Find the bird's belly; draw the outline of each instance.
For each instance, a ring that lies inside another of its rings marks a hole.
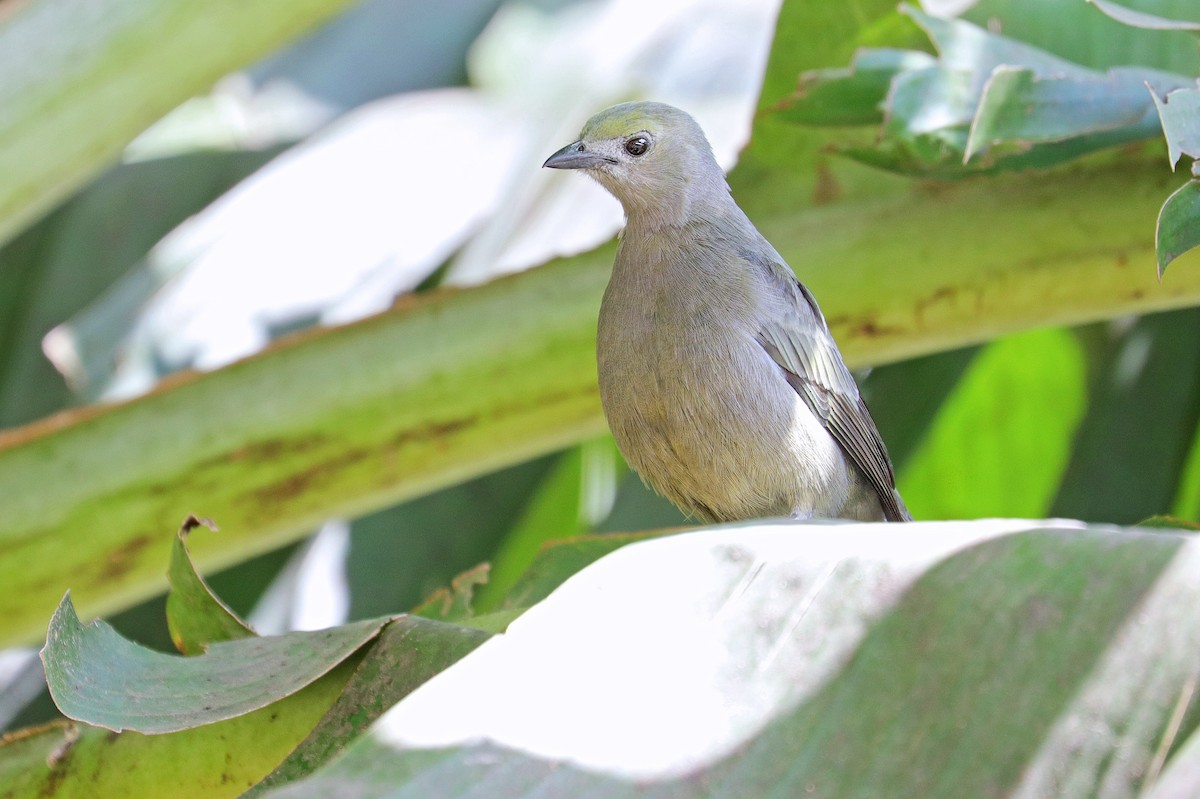
[[[601,396],[613,435],[627,460],[656,490],[705,520],[723,521],[779,515],[834,516],[845,501],[851,477],[840,448],[783,377],[782,372],[750,334],[740,331],[682,331],[668,338],[646,329],[641,336],[629,330],[604,331],[602,326],[598,354]]]

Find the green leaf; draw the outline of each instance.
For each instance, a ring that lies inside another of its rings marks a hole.
[[[448,587],[439,587],[412,611],[416,615],[443,621],[461,621],[474,615],[472,604],[477,587],[487,583],[490,567],[486,562],[471,568],[456,576]]]
[[[902,9],[925,29],[941,55],[935,64],[922,64],[894,72],[880,141],[871,147],[854,144],[840,148],[844,153],[872,165],[905,173],[950,178],[974,172],[1051,166],[1100,149],[1157,135],[1158,125],[1143,90],[1147,83],[1163,91],[1190,85],[1191,78],[1148,68],[1126,67],[1100,72],[1065,60],[1043,50],[959,20],[938,19],[906,7]]]
[[[859,383],[863,397],[886,443],[888,451],[897,470],[902,470],[979,352],[979,348],[971,347],[908,360],[875,368]],[[920,392],[912,392],[912,386],[920,386]]]
[[[1140,521],[1137,524],[1138,527],[1159,529],[1186,530],[1200,532],[1200,523],[1187,520],[1168,515],[1156,515]]]
[[[1200,22],[1168,18],[1125,7],[1109,0],[1087,0],[1104,14],[1126,25],[1138,28],[1167,31],[1188,31],[1200,34]]]
[[[581,536],[573,539],[553,542],[545,545],[534,561],[505,597],[504,608],[523,609],[542,601],[567,579],[597,560],[629,544],[678,532],[670,530]]]
[[[1156,229],[1156,245],[1158,274],[1161,281],[1168,265],[1179,256],[1200,244],[1200,178],[1194,178],[1171,194],[1161,208]],[[1200,90],[1194,89],[1170,91],[1161,99],[1157,90],[1151,92],[1167,142],[1169,160],[1173,170],[1184,153],[1193,159],[1200,159]],[[1197,173],[1197,164],[1193,163],[1193,173]]]
[[[461,573],[490,558],[522,514],[524,506],[564,455],[555,454],[479,477],[356,520],[351,525],[350,548],[346,561],[346,575],[350,596],[349,618],[363,618],[409,611]]]
[[[1168,265],[1182,254],[1200,245],[1200,179],[1193,178],[1172,193],[1163,205],[1159,213],[1156,230],[1156,242],[1158,269],[1158,274],[1161,281]]]
[[[775,108],[780,119],[798,124],[831,126],[877,124],[884,120],[884,106],[892,80],[899,73],[926,68],[934,64],[933,57],[923,52],[892,49],[865,49],[857,52],[849,68],[827,68],[807,71],[801,74],[793,94],[783,99]]]
[[[1083,358],[1077,341],[1065,330],[1042,330],[991,343],[976,356],[958,385],[953,389],[925,437],[899,472],[898,485],[916,519],[947,519],[1007,516],[1041,517],[1047,513],[1070,457],[1073,434],[1086,409],[1086,377]]]
[[[1078,155],[1104,146],[1151,137],[1157,133],[1159,124],[1151,104],[1146,101],[1145,89],[1147,84],[1164,89],[1187,85],[1191,79],[1140,69],[1114,69],[1105,74],[1084,78],[1077,76],[1044,76],[1029,68],[1000,66],[993,71],[979,99],[964,158],[969,159],[999,144],[1019,152],[1038,144],[1073,140]]]
[[[147,126],[224,75],[260,57],[350,5],[348,0],[298,0],[285,6],[262,0],[217,0],[200,4],[179,3],[172,0],[105,0],[96,3],[77,0],[47,0],[29,5],[0,25],[0,173],[6,177],[0,186],[0,241],[7,240],[117,157],[121,149]],[[217,33],[237,30],[237,36]]]
[[[1167,140],[1169,160],[1173,170],[1183,153],[1194,159],[1200,159],[1200,89],[1179,89],[1166,93],[1165,97],[1160,98],[1159,92],[1152,88],[1151,93],[1161,121],[1162,128]]]
[[[929,16],[908,5],[901,9],[928,33],[939,54],[936,65],[899,76],[889,97],[888,120],[884,128],[885,135],[928,134],[938,131],[963,135],[976,114],[980,98],[994,70],[1004,66],[1019,65],[1040,74],[1086,78],[1096,73],[1040,49],[1001,35],[994,34],[966,22]]]
[[[852,6],[842,3],[808,3],[784,2],[780,9],[761,94],[760,108],[772,105],[792,92],[796,85],[797,75],[803,72],[847,63],[857,49],[864,46],[877,47],[886,45],[908,47],[908,43],[895,36],[895,26],[903,20],[896,13],[894,0],[863,0]],[[813,30],[820,30],[822,35],[814,37]]]
[[[1070,459],[1049,513],[1056,516],[1128,524],[1172,510],[1193,438],[1200,422],[1200,310],[1192,309],[1143,317],[1094,343],[1086,413],[1076,429]]]
[[[268,797],[416,797],[430,795],[502,799],[566,795],[687,799],[776,795],[953,797],[1000,795],[1093,796],[1102,783],[1107,797],[1134,799],[1159,776],[1187,766],[1172,746],[1195,732],[1196,714],[1175,715],[1192,699],[1197,673],[1194,652],[1200,641],[1199,540],[1185,535],[1048,523],[996,522],[906,525],[903,538],[887,525],[764,525],[721,528],[631,545],[580,573],[512,626],[508,634],[479,649],[390,711],[338,761]],[[497,674],[507,675],[503,695],[494,692]]]
[[[479,608],[494,609],[535,559],[540,549],[547,541],[574,537],[588,532],[612,510],[619,479],[627,470],[612,438],[607,437],[584,443],[564,454],[536,492],[532,493],[522,514],[494,554],[488,580],[479,589]]]
[[[1076,63],[1098,70],[1105,70],[1117,66],[1144,66],[1184,74],[1193,74],[1200,70],[1200,56],[1194,37],[1182,32],[1143,30],[1127,26],[1100,13],[1080,0],[1049,2],[1042,0],[976,0],[961,15],[962,19],[1040,48]],[[1135,0],[1136,5],[1162,15],[1183,16],[1194,14],[1195,0]]]
[[[0,436],[0,493],[7,497],[0,579],[11,589],[0,596],[2,609],[25,608],[8,616],[2,634],[30,637],[70,584],[88,612],[113,609],[161,589],[170,536],[161,533],[177,523],[181,506],[220,520],[226,532],[208,541],[191,541],[195,563],[206,571],[296,539],[329,515],[355,515],[563,447],[573,439],[594,437],[604,430],[595,383],[594,320],[612,254],[608,251],[470,291],[444,290],[407,301],[405,310],[336,329],[315,331],[215,374],[180,378],[167,389],[119,406],[91,409]],[[513,317],[513,288],[535,282],[538,313]],[[65,530],[76,530],[80,547],[64,547]],[[23,466],[11,462],[15,449],[24,449]],[[69,419],[75,432],[60,438]],[[442,305],[458,306],[447,315]]]
[[[593,533],[622,533],[692,526],[696,523],[668,500],[648,487],[634,471],[628,470],[618,484],[616,498],[611,512],[593,529]]]
[[[387,620],[368,620],[317,632],[295,632],[280,636],[256,637],[212,644],[204,655],[182,658],[148,650],[120,637],[110,626],[98,620],[84,627],[67,595],[52,619],[42,655],[50,691],[58,708],[69,718],[117,731],[128,729],[150,734],[173,732],[233,718],[266,706],[311,684],[374,638]]]
[[[211,643],[251,637],[257,634],[223,602],[215,595],[195,568],[186,545],[186,537],[197,525],[216,530],[211,521],[189,516],[181,526],[172,549],[168,577],[170,588],[166,602],[166,615],[172,641],[183,655],[203,654]]]
[[[980,90],[987,76],[996,68],[1002,66],[1021,65],[1043,73],[1084,76],[1093,71],[1032,45],[961,20],[940,18],[926,14],[911,5],[901,5],[901,11],[909,16],[929,35],[939,54],[938,62],[944,69],[968,72],[974,76],[975,90]]]
[[[1200,520],[1200,426],[1198,426],[1190,446],[1187,461],[1181,470],[1177,484],[1177,491],[1171,514],[1177,517]]]
[[[94,795],[146,795],[146,789],[131,794],[120,769],[96,769],[72,760],[78,747],[97,749],[100,756],[121,763],[133,753],[138,755],[139,784],[156,780],[160,785],[178,778],[177,749],[187,741],[198,751],[187,763],[208,764],[212,757],[224,758],[226,763],[217,790],[204,779],[195,780],[203,796],[233,795],[257,782],[270,767],[279,764],[262,785],[281,784],[311,771],[338,753],[394,703],[487,639],[488,633],[413,617],[359,623],[329,631],[348,641],[382,630],[359,657],[350,645],[346,660],[331,650],[321,634],[290,634],[274,640],[278,645],[291,636],[294,645],[266,651],[237,645],[272,640],[266,637],[213,646],[211,653],[187,659],[152,653],[122,639],[100,622],[83,629],[67,599],[53,625],[46,657],[51,686],[62,705],[62,682],[71,683],[64,697],[75,708],[87,705],[86,716],[110,727],[115,724],[158,733],[150,738],[130,731],[115,736],[85,724],[61,740],[54,728],[21,732],[8,747],[0,743],[0,776],[11,775],[12,794],[0,789],[0,797],[43,795],[35,791],[48,783],[70,787],[83,780]],[[183,608],[186,613],[222,613],[223,609],[195,574],[179,575],[197,596],[199,604]],[[290,686],[303,671],[318,672],[301,662],[315,658],[328,660],[335,668],[292,694]],[[264,739],[253,748],[264,756],[248,758],[236,749],[256,733]],[[176,565],[187,565],[182,536],[200,521],[190,518],[178,537]],[[265,674],[282,655],[290,660],[273,678]],[[221,661],[241,668],[241,675],[231,675]],[[58,752],[47,757],[40,740]],[[204,669],[190,668],[195,663],[208,663]]]
[[[173,799],[232,799],[262,779],[305,737],[338,696],[353,667],[353,658],[304,689],[265,708],[228,720],[169,734],[147,735],[131,732],[116,734],[107,729],[72,723],[57,723],[0,737],[0,799],[43,799],[47,797],[150,797],[169,796]]]
[[[475,629],[431,621],[414,615],[395,619],[385,627],[359,664],[337,700],[313,730],[275,770],[244,796],[256,796],[271,787],[286,784],[308,774],[338,755],[383,713],[422,684],[479,646],[491,636]]]

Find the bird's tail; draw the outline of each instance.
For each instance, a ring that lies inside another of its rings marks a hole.
[[[913,518],[897,489],[893,488],[889,500],[883,503],[883,508],[886,520],[890,522],[906,522],[913,521]]]

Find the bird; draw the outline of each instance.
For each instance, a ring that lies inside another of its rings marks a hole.
[[[894,469],[883,440],[840,353],[815,297],[737,204],[701,127],[688,113],[662,102],[637,101],[610,106],[587,121],[578,138],[546,159],[543,168],[578,170],[593,178],[622,204],[626,220],[599,313],[596,350],[600,398],[611,432],[623,456],[644,481],[692,517],[710,523],[783,516],[795,519],[838,518],[865,521],[908,521],[912,519],[896,487]]]

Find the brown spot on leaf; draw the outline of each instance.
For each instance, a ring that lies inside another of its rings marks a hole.
[[[826,161],[822,159],[817,166],[816,181],[813,192],[813,203],[818,206],[831,204],[839,200],[843,193],[841,186]]]
[[[924,325],[924,315],[927,309],[932,306],[944,303],[949,303],[955,301],[959,292],[958,288],[951,286],[943,286],[934,291],[931,295],[918,301],[915,308],[918,324]]]
[[[335,457],[294,473],[279,481],[257,488],[252,494],[258,503],[273,506],[285,503],[302,494],[325,478],[367,457],[368,451],[361,449],[353,449],[342,452]]]
[[[118,549],[109,552],[99,572],[96,576],[98,585],[118,580],[133,569],[142,551],[163,538],[160,532],[141,534],[131,539]]]
[[[275,482],[252,489],[245,497],[260,512],[251,516],[273,513],[272,509],[288,503],[358,462],[378,457],[380,450],[391,450],[418,442],[435,441],[459,430],[475,424],[474,418],[438,423],[401,431],[378,448],[358,448],[342,451],[330,458],[295,472]]]
[[[857,317],[845,315],[826,320],[829,326],[834,331],[835,339],[844,340],[855,338],[876,338],[901,334],[905,332],[905,328],[898,325],[884,325],[878,322],[875,314],[865,314]]]
[[[256,462],[277,460],[287,455],[307,452],[325,444],[327,440],[324,435],[310,435],[305,437],[291,438],[275,438],[251,443],[233,450],[228,456],[228,460],[237,462],[246,461]]]
[[[184,536],[197,527],[203,526],[215,532],[218,528],[214,521],[206,517],[199,517],[194,514],[189,514],[182,523],[179,533]]]
[[[433,441],[447,436],[474,425],[478,421],[474,418],[468,418],[428,424],[418,428],[402,430],[390,439],[388,444],[393,447],[404,446],[419,441]]]

